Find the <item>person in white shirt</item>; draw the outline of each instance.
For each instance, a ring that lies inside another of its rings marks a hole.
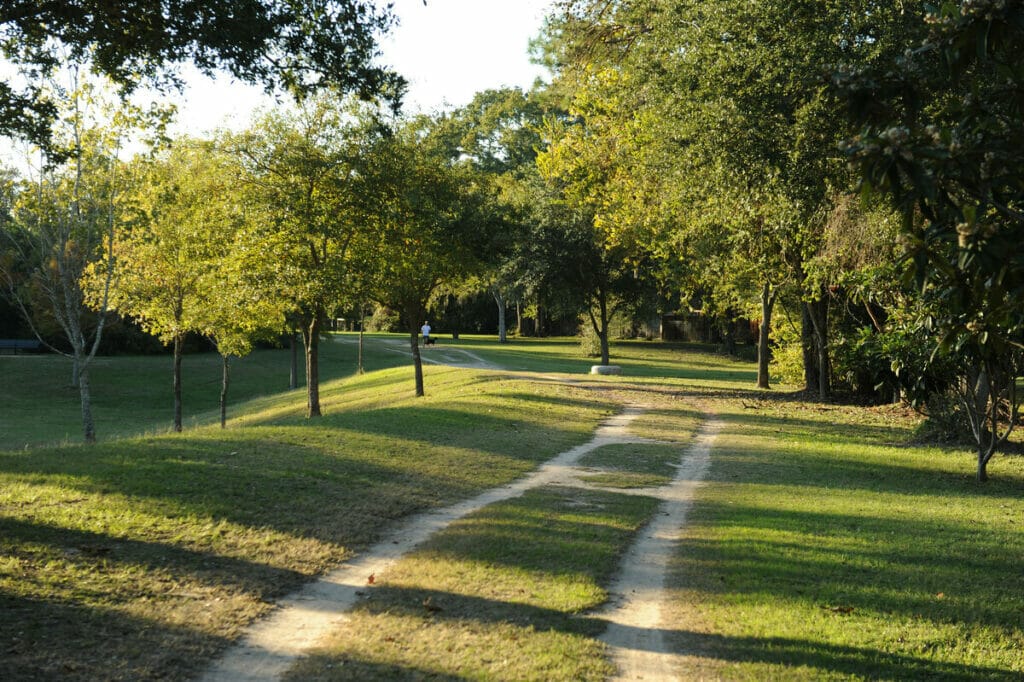
[[[421,328],[421,332],[423,339],[423,343],[424,347],[432,342],[431,341],[429,336],[431,329],[429,322],[425,322]]]

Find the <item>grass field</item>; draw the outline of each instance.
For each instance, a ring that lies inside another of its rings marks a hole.
[[[54,358],[1,357],[0,506],[0,679],[180,679],[193,675],[281,596],[386,535],[396,520],[514,480],[553,455],[588,439],[598,423],[630,401],[649,408],[631,427],[636,435],[684,447],[706,412],[716,412],[725,423],[671,576],[664,628],[686,659],[688,676],[710,679],[1022,679],[1024,668],[1024,466],[1020,457],[997,455],[988,485],[974,483],[971,453],[909,445],[916,418],[899,409],[809,404],[782,390],[753,392],[754,367],[693,348],[649,342],[617,344],[613,350],[624,377],[590,377],[574,340],[518,341],[502,346],[484,338],[439,339],[520,373],[425,366],[427,398],[414,399],[409,359],[377,340],[368,346],[367,374],[356,377],[354,343],[324,343],[323,419],[304,420],[304,391],[286,392],[288,353],[265,350],[237,363],[229,429],[215,427],[219,366],[216,356],[192,355],[185,360],[186,412],[193,428],[170,435],[170,362],[164,358],[110,358],[98,365],[94,379],[101,444],[78,447],[77,395],[65,389],[67,368]],[[292,670],[294,679],[601,679],[609,671],[590,611],[601,603],[617,558],[653,509],[648,498],[625,494],[630,487],[661,484],[671,473],[672,447],[647,444],[598,449],[582,462],[606,488],[581,508],[559,488],[542,489],[468,516],[403,560],[330,645]],[[551,380],[559,372],[575,377],[575,385]]]

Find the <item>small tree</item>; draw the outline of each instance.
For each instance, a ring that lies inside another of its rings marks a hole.
[[[110,294],[111,306],[125,315],[135,318],[143,328],[173,346],[173,429],[182,431],[182,372],[183,343],[188,332],[204,332],[209,308],[210,280],[217,270],[239,219],[229,200],[231,178],[223,161],[208,145],[182,139],[167,157],[145,164],[145,180],[139,194],[139,215],[134,226],[113,241],[113,255],[119,266]],[[94,286],[93,302],[99,303],[99,288]],[[93,282],[97,284],[102,273],[93,270]]]
[[[355,293],[357,268],[352,267],[350,247],[367,225],[365,202],[370,194],[363,169],[367,149],[382,130],[370,111],[356,111],[339,100],[323,97],[309,101],[295,113],[278,112],[264,116],[248,131],[225,142],[242,162],[241,189],[262,216],[254,234],[259,246],[251,251],[250,266],[268,289],[285,300],[290,319],[296,320],[304,342],[307,385],[307,417],[321,416],[319,389],[319,342],[327,312]]]
[[[129,168],[117,158],[127,134],[149,124],[140,112],[126,105],[109,102],[103,87],[80,78],[78,69],[70,69],[68,87],[52,85],[53,90],[64,93],[63,125],[51,141],[54,158],[44,155],[44,164],[34,181],[21,183],[14,212],[16,239],[10,241],[11,256],[0,263],[0,273],[8,296],[13,300],[41,342],[72,360],[71,384],[79,389],[84,441],[94,442],[96,437],[91,400],[90,367],[99,348],[107,318],[108,294],[116,266],[110,246],[126,220],[125,203],[133,182]],[[47,343],[46,326],[58,331],[67,345]],[[81,283],[85,273],[92,273],[92,301]]]

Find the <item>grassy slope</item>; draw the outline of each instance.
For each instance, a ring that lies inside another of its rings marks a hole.
[[[632,428],[640,436],[686,443],[698,421],[695,404],[717,412],[727,421],[671,580],[673,593],[666,610],[672,642],[688,652],[691,675],[727,679],[911,679],[1020,679],[1024,644],[1024,461],[997,456],[990,485],[974,484],[970,454],[905,446],[914,421],[896,412],[757,399],[751,366],[643,342],[617,347],[625,378],[587,377],[601,392],[505,379],[494,373],[427,368],[427,399],[414,400],[407,366],[325,384],[325,419],[305,422],[302,392],[258,398],[238,407],[233,427],[113,441],[94,448],[47,448],[0,454],[0,607],[0,657],[6,677],[131,678],[192,672],[273,599],[385,532],[390,519],[501,483],[587,435],[599,419],[623,401],[645,402],[651,409]],[[599,553],[583,570],[542,531],[544,523],[563,524],[570,538],[595,517],[566,510],[557,490],[524,502],[487,510],[466,522],[494,536],[505,520],[537,514],[545,522],[517,530],[515,541],[542,548],[536,560],[492,557],[494,542],[468,542],[464,524],[435,539],[357,617],[385,617],[389,628],[373,636],[390,650],[369,653],[350,643],[308,662],[305,671],[331,677],[404,674],[503,679],[600,677],[584,605],[599,602],[608,567],[643,512],[613,505],[608,513],[628,530],[603,533]],[[110,397],[124,433],[162,428],[168,375],[146,360],[116,359],[111,376],[130,377],[130,397]],[[453,344],[510,367],[585,373],[589,365],[572,341],[516,342],[503,347],[472,337]],[[61,385],[62,372],[46,385],[17,380],[0,389],[7,403],[30,406],[0,418],[0,440],[16,447],[62,437],[56,420],[34,428],[45,386]],[[587,599],[553,608],[503,589],[507,581],[538,586],[551,574],[571,575]],[[325,348],[329,371],[350,372],[354,347]],[[515,649],[523,642],[521,661],[476,661],[480,647]],[[214,419],[215,377],[206,403],[185,397],[199,423]],[[265,368],[272,385],[287,377],[281,352]],[[399,354],[384,351],[368,360],[384,367],[405,361]],[[421,595],[446,600],[440,612],[424,608]],[[63,420],[75,434],[77,413]],[[569,656],[548,656],[564,644]]]
[[[5,679],[57,676],[84,679],[170,675],[176,678],[198,667],[274,599],[383,534],[392,520],[516,478],[544,459],[587,438],[597,422],[615,408],[605,399],[577,388],[497,377],[484,373],[427,367],[428,398],[415,400],[407,367],[326,383],[323,394],[326,417],[312,423],[301,418],[302,394],[260,399],[235,429],[200,428],[181,435],[160,435],[114,441],[91,448],[45,448],[0,454],[0,608],[8,617],[0,621]]]

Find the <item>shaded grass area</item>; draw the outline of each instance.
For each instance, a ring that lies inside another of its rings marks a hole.
[[[974,482],[966,455],[938,449],[899,446],[909,440],[913,424],[880,410],[765,402],[746,407],[725,401],[716,407],[728,424],[716,443],[710,476],[691,515],[689,532],[674,565],[672,608],[675,647],[691,653],[689,675],[730,679],[892,679],[1019,680],[1024,671],[1024,460],[1005,456],[993,461],[993,480],[983,486]]]
[[[594,469],[595,473],[584,474],[580,478],[589,483],[607,487],[622,488],[637,488],[667,485],[673,480],[683,450],[679,446],[655,444],[617,444],[600,447],[588,453],[581,458],[578,464],[583,467]]]
[[[60,447],[0,453],[0,609],[12,616],[0,619],[3,679],[93,679],[184,678],[196,672],[252,619],[269,610],[273,601],[386,533],[394,520],[515,479],[548,457],[587,439],[598,421],[616,408],[609,400],[579,388],[442,368],[426,368],[430,396],[416,401],[405,367],[323,385],[324,417],[313,422],[301,418],[303,394],[258,399],[229,429],[199,428],[180,435],[158,435],[109,442],[92,447]]]
[[[658,507],[653,498],[557,487],[530,490],[521,497],[488,507],[451,525],[403,560],[370,587],[345,624],[320,651],[298,663],[287,677],[294,680],[358,679],[363,680],[468,679],[519,680],[604,680],[612,671],[596,638],[606,628],[602,620],[581,615],[605,601],[605,589],[633,535]]]
[[[47,444],[78,443],[82,437],[79,391],[70,385],[71,361],[56,355],[0,355],[0,405],[0,449],[17,449]],[[169,355],[97,357],[91,369],[93,410],[98,440],[106,441],[147,432],[169,432],[172,420],[172,361]],[[229,415],[240,413],[245,402],[262,395],[275,396],[288,389],[291,355],[288,349],[260,349],[243,358],[232,359],[231,384],[229,394]],[[221,359],[217,353],[190,353],[183,359],[183,407],[186,426],[213,424],[219,419],[219,395],[221,383]],[[321,344],[320,376],[323,381],[354,375],[357,367],[357,346],[326,341]],[[364,364],[368,372],[408,364],[408,360],[373,343],[371,339],[365,346]],[[300,384],[304,384],[302,350],[298,361]]]

